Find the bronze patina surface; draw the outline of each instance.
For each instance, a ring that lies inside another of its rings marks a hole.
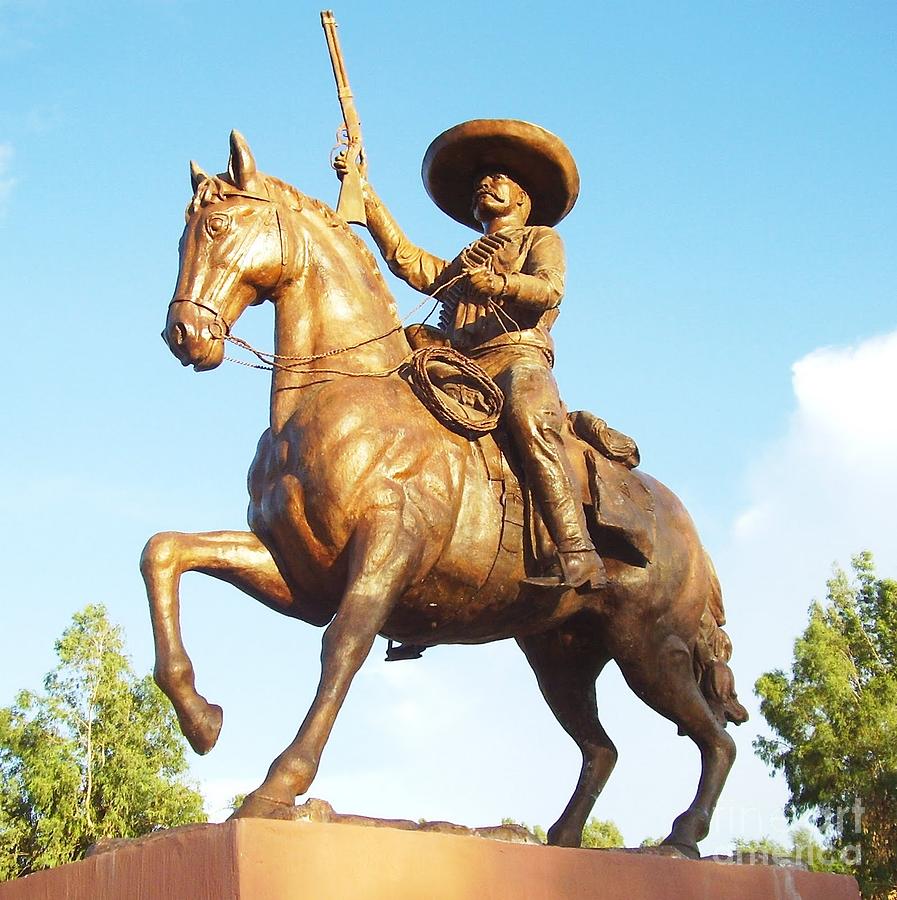
[[[184,572],[197,571],[228,582],[278,612],[324,628],[319,689],[298,732],[236,816],[278,816],[309,788],[350,683],[380,634],[418,646],[517,639],[556,718],[581,748],[583,764],[574,794],[549,833],[550,843],[578,847],[584,823],[614,766],[617,751],[598,719],[594,681],[612,658],[636,694],[698,744],[703,768],[694,801],[675,821],[666,842],[695,857],[736,752],[724,723],[746,718],[733,690],[719,583],[685,508],[669,490],[648,475],[608,459],[597,467],[563,415],[549,364],[553,351],[549,332],[563,289],[563,247],[550,224],[526,225],[527,191],[504,171],[478,173],[471,206],[487,237],[508,237],[449,263],[407,243],[367,185],[364,198],[369,226],[391,267],[421,290],[458,278],[442,295],[446,338],[490,373],[505,393],[504,429],[512,436],[504,463],[492,435],[474,441],[443,426],[422,404],[407,378],[412,350],[376,261],[347,224],[322,203],[259,171],[245,139],[233,133],[228,171],[213,177],[192,166],[193,193],[180,250],[180,270],[163,337],[178,360],[202,372],[219,366],[236,321],[252,305],[268,299],[275,309],[270,426],[262,435],[249,473],[249,531],[156,534],[141,557],[155,636],[157,681],[171,700],[193,749],[204,754],[217,742],[223,711],[198,693],[179,627],[179,581]],[[582,554],[586,576],[578,590],[561,582],[578,576],[574,566],[542,584],[525,580],[548,558],[535,552],[530,529],[518,515],[517,455],[558,550]],[[640,498],[650,520],[650,540],[628,542],[601,522],[620,492]],[[618,484],[618,489],[588,507],[581,485]],[[571,188],[545,219],[553,224],[575,198]],[[536,420],[523,406],[534,396],[541,398]],[[576,433],[588,434],[596,423],[580,416]],[[500,310],[511,319],[492,342]],[[603,557],[607,580],[591,564]]]

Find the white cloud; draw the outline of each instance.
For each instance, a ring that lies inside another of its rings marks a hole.
[[[825,349],[814,351],[793,366],[794,386],[799,405],[798,426],[821,447],[819,455],[827,456],[831,462],[848,463],[852,476],[863,478],[873,463],[894,463],[897,449],[897,397],[897,331],[845,349]]]
[[[897,483],[897,331],[847,348],[825,348],[814,351],[792,365],[792,379],[797,406],[785,436],[773,445],[755,465],[750,476],[751,504],[735,521],[735,539],[746,551],[777,547],[782,552],[799,548],[817,560],[820,551],[827,553],[826,564],[837,558],[846,563],[849,555],[867,547],[885,552],[889,564],[897,563],[892,536]]]
[[[0,143],[0,215],[4,212],[10,195],[15,184],[15,179],[9,176],[13,154],[14,153],[12,144],[8,143]]]
[[[873,551],[880,575],[897,578],[897,541],[894,536],[897,504],[897,331],[847,347],[818,349],[794,363],[791,376],[796,406],[784,434],[763,452],[747,473],[749,503],[734,519],[728,544],[714,555],[727,601],[728,631],[734,643],[733,665],[740,695],[753,717],[749,724],[733,732],[740,751],[714,824],[716,836],[727,833],[750,837],[767,834],[786,841],[785,823],[780,813],[788,794],[783,778],[767,779],[768,770],[754,754],[750,743],[758,731],[767,731],[751,688],[759,675],[774,668],[790,668],[794,639],[807,625],[807,609],[813,599],[823,599],[833,562],[847,569],[852,556],[864,549]]]

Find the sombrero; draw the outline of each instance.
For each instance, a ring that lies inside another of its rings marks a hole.
[[[470,209],[475,182],[489,172],[503,172],[518,181],[530,195],[532,206],[528,224],[556,225],[572,208],[579,194],[579,175],[572,155],[560,138],[539,126],[519,120],[501,119],[478,119],[462,123],[440,134],[427,149],[422,166],[422,177],[428,194],[437,206],[458,222],[481,230]]]

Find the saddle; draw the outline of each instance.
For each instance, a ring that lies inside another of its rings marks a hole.
[[[656,534],[656,522],[653,498],[645,485],[632,471],[638,459],[638,452],[634,441],[588,411],[577,411],[567,414],[563,438],[583,503],[590,532],[600,553],[643,568],[653,558]],[[499,426],[490,438],[477,440],[492,481],[502,469],[505,529],[518,523],[523,533],[524,552],[528,558],[526,568],[533,564],[535,569],[555,557],[555,548],[531,491],[527,487],[513,450]],[[515,542],[502,540],[503,545],[508,551]]]
[[[444,426],[476,442],[489,478],[502,500],[504,515],[502,547],[510,551],[522,543],[514,538],[516,529],[523,529],[523,547],[534,564],[554,557],[554,548],[531,492],[527,489],[513,449],[498,423],[501,409],[501,393],[477,365],[442,343],[437,349],[430,340],[421,340],[421,326],[410,326],[417,329],[412,344],[418,344],[406,376],[421,402]],[[608,545],[612,555],[634,565],[645,566],[653,557],[656,529],[653,498],[641,480],[631,474],[640,461],[635,441],[586,410],[567,413],[563,438],[599,552]]]

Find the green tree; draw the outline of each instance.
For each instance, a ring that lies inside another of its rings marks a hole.
[[[773,859],[788,859],[807,866],[811,871],[832,872],[845,872],[849,869],[818,841],[812,829],[806,826],[799,826],[790,832],[791,847],[789,847],[766,836],[759,839],[735,839],[733,846],[733,853],[737,860],[745,862],[761,862]]]
[[[761,839],[748,839],[736,838],[733,847],[733,851],[737,859],[749,862],[769,859],[790,858],[790,851],[786,846],[764,835]]]
[[[547,834],[544,828],[538,824],[531,827],[525,823],[517,821],[508,817],[501,819],[501,824],[506,825],[518,825],[529,831],[541,844],[547,844]]]
[[[137,678],[125,653],[121,628],[110,624],[103,606],[91,605],[74,615],[72,623],[55,645],[59,663],[44,679],[45,694],[21,691],[12,706],[0,711],[0,881],[79,859],[92,844],[103,838],[131,838],[162,828],[205,820],[201,795],[184,779],[187,768],[185,749],[172,708],[149,676]]]
[[[642,848],[648,848],[657,847],[661,845],[664,839],[660,837],[649,837],[651,836],[645,838],[640,842],[639,847]]]
[[[611,820],[599,820],[591,817],[583,830],[581,845],[583,848],[602,849],[620,848],[625,846],[624,838],[616,824]],[[502,824],[509,825],[520,825],[530,831],[543,844],[547,843],[547,833],[539,824],[532,827],[511,818],[502,818]]]
[[[783,772],[791,795],[784,811],[789,820],[811,811],[834,856],[851,865],[868,900],[886,898],[897,886],[897,581],[877,579],[871,554],[866,551],[852,560],[854,579],[838,568],[828,582],[827,603],[811,605],[807,628],[795,643],[791,675],[779,670],[766,673],[755,683],[763,714],[775,736],[757,738],[755,751],[773,770]]]
[[[796,861],[804,863],[811,871],[846,873],[850,872],[850,866],[836,856],[817,839],[812,829],[806,826],[800,826],[791,831],[792,850],[790,856]]]
[[[600,820],[594,817],[589,819],[583,830],[581,846],[585,848],[599,849],[620,848],[625,846],[623,835],[616,824],[611,820]]]

